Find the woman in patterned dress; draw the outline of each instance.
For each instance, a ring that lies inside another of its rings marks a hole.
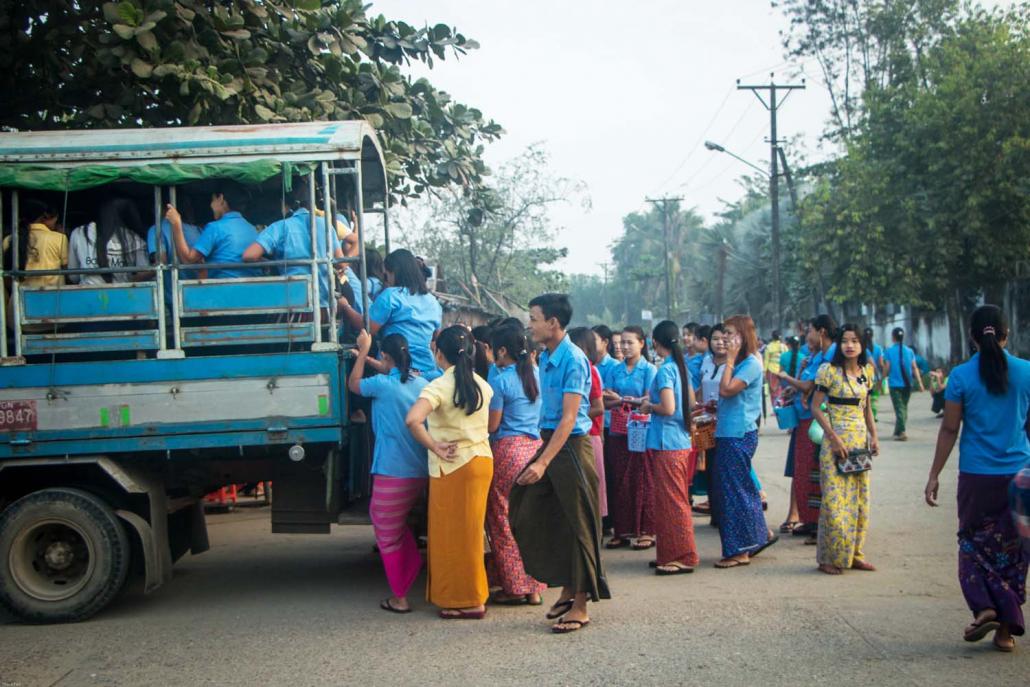
[[[865,560],[863,548],[868,529],[869,513],[869,471],[842,474],[837,467],[838,460],[854,449],[869,449],[875,456],[879,450],[877,433],[868,398],[874,379],[874,371],[867,359],[859,328],[853,324],[844,324],[838,335],[836,349],[830,362],[820,366],[811,407],[814,418],[824,429],[824,437],[819,458],[820,470],[821,506],[819,518],[817,558],[819,571],[832,575],[840,575],[847,568],[872,572],[876,568]],[[828,411],[821,410],[823,402],[827,404]]]
[[[502,588],[492,599],[493,603],[504,605],[541,605],[541,592],[547,587],[526,573],[518,546],[512,534],[509,519],[509,493],[518,476],[532,460],[540,448],[539,417],[542,404],[538,371],[530,356],[528,343],[522,330],[516,326],[502,326],[492,331],[491,345],[497,369],[489,380],[494,393],[490,403],[489,425],[494,463],[494,471],[487,503],[486,527],[492,552],[487,565],[489,582]]]

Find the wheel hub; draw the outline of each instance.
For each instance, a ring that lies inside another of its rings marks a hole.
[[[42,601],[57,602],[73,597],[88,583],[94,572],[95,558],[92,541],[76,523],[62,519],[48,519],[34,522],[26,526],[18,533],[9,552],[8,565],[15,583],[25,594]]]

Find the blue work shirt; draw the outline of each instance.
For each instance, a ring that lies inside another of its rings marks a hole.
[[[706,354],[698,353],[689,358],[687,361],[687,368],[691,381],[692,386],[695,390],[700,388],[701,380],[701,368]]]
[[[430,293],[422,294],[412,294],[406,287],[387,287],[371,305],[369,315],[370,320],[380,325],[379,336],[384,337],[395,332],[403,335],[408,343],[412,361],[412,367],[420,372],[425,379],[434,380],[442,374],[436,365],[431,346],[433,334],[440,328],[442,320],[442,308],[435,296]]]
[[[641,357],[630,372],[625,361],[620,362],[610,373],[610,387],[622,397],[644,397],[648,392],[657,372],[657,367]]]
[[[979,353],[973,355],[970,360],[957,366],[951,371],[944,393],[946,401],[961,403],[963,408],[963,421],[959,446],[959,470],[966,473],[993,475],[1014,475],[1030,460],[1030,443],[1024,430],[1030,408],[1030,363],[1005,352],[1008,368],[1008,388],[1004,395],[994,395],[988,391],[979,373]]]
[[[535,439],[539,438],[540,413],[542,404],[538,369],[534,368],[534,376],[537,381],[538,394],[535,401],[530,401],[526,395],[515,364],[490,369],[489,382],[494,393],[489,405],[490,411],[502,411],[502,419],[497,431],[491,436],[491,440],[515,436],[525,436]]]
[[[375,300],[382,291],[384,287],[382,281],[378,278],[370,275],[367,280],[368,284],[368,297],[370,301]]]
[[[664,360],[658,369],[649,391],[649,399],[653,405],[661,404],[661,390],[672,389],[675,399],[675,411],[672,415],[666,416],[652,412],[646,439],[646,448],[650,450],[668,451],[687,450],[691,449],[691,437],[684,424],[682,401],[682,382],[679,369],[671,356]]]
[[[883,348],[877,344],[874,343],[872,349],[867,351],[867,362],[874,366],[875,378],[879,382],[882,378],[882,364]]]
[[[405,383],[401,382],[399,369],[394,368],[388,373],[362,379],[360,383],[360,393],[363,397],[372,398],[372,425],[375,435],[371,473],[390,477],[413,478],[428,477],[428,461],[427,452],[412,436],[405,423],[407,414],[428,381],[416,375],[410,375]]]
[[[887,348],[884,354],[884,358],[890,363],[890,369],[888,377],[888,384],[890,388],[903,388],[906,386],[903,379],[901,370],[903,365],[909,382],[908,387],[913,385],[913,376],[912,365],[915,359],[915,353],[911,348],[902,344],[895,344]]]
[[[602,390],[610,388],[610,373],[619,365],[619,361],[606,353],[604,357],[596,366],[602,382]],[[604,424],[605,428],[610,427],[611,418],[611,414],[610,410],[606,410],[604,416]]]
[[[553,431],[561,420],[564,394],[569,393],[579,394],[581,399],[571,436],[582,436],[588,434],[593,423],[588,415],[590,405],[589,396],[591,384],[590,364],[585,355],[566,335],[556,347],[553,352],[546,350],[540,354],[540,374],[542,403],[540,417],[540,429]]]
[[[802,366],[799,367],[800,373],[795,377],[801,381],[814,382],[817,376],[819,368],[822,364],[830,361],[835,351],[836,344],[832,344],[829,350],[825,353],[820,351],[813,354],[808,357]],[[802,404],[802,399],[807,397],[799,392],[794,399],[794,406],[797,411],[800,420],[807,420],[813,418],[810,407]],[[811,399],[812,395],[808,395],[806,401]]]
[[[745,382],[746,386],[740,393],[729,397],[720,396],[718,403],[717,420],[715,434],[716,438],[740,438],[749,432],[757,430],[756,422],[761,414],[763,367],[754,356],[749,356],[736,366],[732,376]]]
[[[302,208],[293,212],[291,216],[268,225],[258,236],[256,241],[264,250],[268,258],[275,260],[311,260],[310,214],[307,209]],[[319,304],[323,307],[328,307],[330,283],[328,265],[319,265]],[[316,217],[316,238],[319,259],[326,256],[326,238],[324,217]],[[312,273],[309,265],[291,265],[279,268],[279,273],[291,276],[308,276]],[[335,231],[331,235],[331,249],[334,255],[339,246]]]
[[[170,222],[165,218],[161,223],[161,241],[164,249],[166,264],[173,264],[174,247]],[[158,247],[156,225],[152,225],[149,229],[147,235],[147,247],[148,255],[152,256],[154,263],[157,264]],[[184,237],[188,246],[193,249],[201,232],[199,228],[194,225],[183,222],[182,225]],[[174,296],[172,290],[172,278],[170,270],[164,273],[164,295],[167,307],[171,309]],[[196,270],[180,271],[180,278],[191,279],[196,277],[198,273]]]
[[[362,299],[361,282],[360,278],[348,264],[344,271],[346,280],[353,292],[354,296],[354,300],[353,309],[362,315],[364,310]],[[369,300],[372,301],[371,290],[371,284],[369,287]]]
[[[239,212],[233,211],[227,213],[220,218],[207,224],[192,248],[204,256],[206,263],[242,263],[245,250],[259,238],[255,227],[241,216]],[[261,268],[230,268],[228,269],[208,269],[208,278],[219,279],[253,277],[261,276]]]

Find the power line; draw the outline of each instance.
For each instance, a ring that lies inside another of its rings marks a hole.
[[[664,188],[680,171],[693,156],[698,149],[710,129],[722,111],[734,90],[730,87],[727,91],[722,101],[697,140],[693,145],[688,148],[688,152],[686,156],[675,169],[658,187],[660,189]]]

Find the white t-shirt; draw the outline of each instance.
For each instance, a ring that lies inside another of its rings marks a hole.
[[[719,388],[723,374],[724,364],[716,365],[711,355],[706,355],[702,363],[701,370],[701,403],[707,403],[710,401],[718,401],[719,397]]]
[[[69,269],[99,269],[96,246],[97,225],[92,222],[87,225],[74,228],[69,239]],[[149,267],[146,244],[144,240],[129,230],[123,233],[130,244],[123,257],[121,240],[118,232],[114,233],[107,243],[106,250],[109,267],[121,267],[128,266]],[[107,283],[102,274],[94,275],[71,275],[70,282],[87,285],[102,285]],[[116,273],[110,275],[112,283],[125,283],[131,281],[132,273]]]

